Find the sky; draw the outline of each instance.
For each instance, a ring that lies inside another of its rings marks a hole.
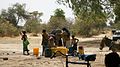
[[[43,16],[41,18],[43,22],[48,22],[50,17],[50,16],[54,14],[54,10],[58,8],[60,8],[64,10],[66,18],[74,18],[74,16],[72,10],[66,6],[62,5],[60,5],[55,1],[57,0],[1,0],[0,5],[0,12],[2,9],[6,9],[16,3],[21,3],[19,4],[26,3],[26,10],[31,12],[34,11],[38,11],[43,13]]]

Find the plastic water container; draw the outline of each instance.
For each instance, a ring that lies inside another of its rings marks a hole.
[[[35,55],[37,57],[39,54],[39,48],[33,48],[33,55]]]
[[[62,55],[58,52],[60,52],[65,55],[68,54],[68,49],[64,47],[58,47],[54,48],[51,48],[52,52],[57,52],[56,56],[57,55],[58,56]]]
[[[84,54],[84,50],[83,46],[79,46],[78,50],[79,54]]]

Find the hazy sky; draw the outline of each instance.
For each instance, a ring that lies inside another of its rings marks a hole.
[[[40,18],[44,21],[42,22],[47,22],[49,19],[51,14],[52,16],[54,14],[54,10],[57,8],[60,8],[64,10],[65,14],[66,17],[70,17],[73,18],[74,17],[71,9],[65,6],[61,5],[60,5],[54,1],[57,1],[55,0],[1,0],[0,5],[0,11],[2,9],[6,9],[10,6],[11,6],[16,3],[18,2],[19,3],[26,3],[26,9],[29,11],[36,11],[43,12],[43,16]]]

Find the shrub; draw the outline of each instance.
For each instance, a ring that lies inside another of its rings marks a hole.
[[[10,23],[7,21],[5,22],[0,24],[0,36],[3,36],[1,37],[6,36],[10,36],[10,37],[14,36],[18,36],[19,34],[19,32],[16,27],[15,27]]]

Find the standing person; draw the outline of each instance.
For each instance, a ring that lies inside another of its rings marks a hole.
[[[72,35],[71,44],[73,47],[73,51],[77,51],[77,44],[79,41],[77,38],[76,39],[74,35]]]
[[[62,35],[61,36],[62,31],[58,29],[57,28],[55,35],[55,45],[58,46],[62,46],[62,39],[61,41]]]
[[[23,55],[26,55],[25,52],[26,50],[27,52],[27,56],[28,54],[29,56],[29,52],[28,47],[29,43],[26,33],[26,31],[22,31],[22,38],[21,38],[23,41]]]
[[[65,28],[62,29],[63,32],[62,33],[63,45],[67,48],[71,47],[70,42],[70,32]]]
[[[53,34],[49,34],[48,44],[48,48],[51,48],[55,46],[54,41],[55,43],[54,35]]]
[[[42,44],[41,44],[43,48],[42,55],[43,56],[45,52],[45,49],[48,48],[48,42],[49,36],[47,32],[45,31],[47,30],[43,30],[42,33]]]

